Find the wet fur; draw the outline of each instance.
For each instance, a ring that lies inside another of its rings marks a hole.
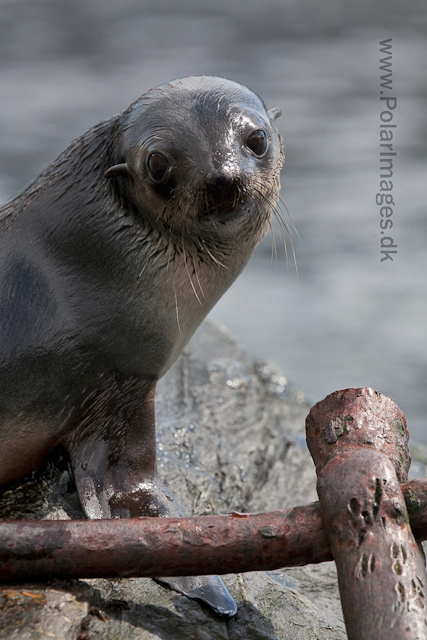
[[[156,381],[166,372],[213,305],[236,278],[267,229],[277,201],[283,154],[281,140],[260,99],[243,86],[217,78],[188,78],[153,89],[122,113],[92,128],[74,142],[33,183],[0,210],[0,434],[1,440],[0,485],[35,469],[54,446],[62,444],[69,453],[82,506],[89,518],[179,514],[181,510],[156,475],[154,399]],[[259,164],[227,146],[222,129],[242,126],[238,119],[243,104],[270,128],[270,156]],[[159,186],[150,184],[141,154],[162,143],[177,157],[178,175],[166,199]],[[227,161],[241,172],[228,214],[204,188],[204,177]],[[108,168],[119,165],[123,168],[108,175]]]

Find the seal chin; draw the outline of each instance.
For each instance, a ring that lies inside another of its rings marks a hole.
[[[228,203],[224,202],[200,214],[199,219],[202,224],[206,223],[207,224],[212,223],[226,225],[244,218],[246,216],[250,213],[250,206],[235,205],[234,203]]]

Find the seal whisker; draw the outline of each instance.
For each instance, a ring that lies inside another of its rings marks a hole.
[[[277,201],[275,215],[277,219],[281,221],[287,232],[291,237],[292,233],[292,230],[294,230],[299,240],[300,238],[298,231],[293,222],[291,215],[287,206],[280,194],[277,196],[272,188],[267,185],[263,185],[267,188],[272,195],[277,198]],[[292,229],[289,226],[280,213],[279,206],[283,206],[289,219]]]
[[[284,231],[287,231],[292,250],[293,260],[297,276],[298,278],[298,271],[296,258],[295,249],[293,241],[292,236],[288,227],[280,215],[278,215],[277,206],[271,202],[268,197],[262,190],[261,185],[252,185],[256,193],[273,211],[273,213],[278,221],[280,226],[283,226],[282,235],[282,240],[285,253],[286,261],[288,266],[288,253],[286,241],[286,236]]]
[[[175,281],[173,281],[173,287],[175,300],[175,304],[176,318],[179,334],[181,335],[181,328],[179,318],[179,311],[178,300],[175,285]]]
[[[195,275],[201,294],[204,300],[206,301],[206,297],[204,293],[202,285],[198,274],[196,261],[200,259],[200,241],[195,230],[195,221],[194,216],[188,216],[187,227],[187,237],[195,239],[196,248],[196,252],[190,252],[191,263],[194,275]],[[198,205],[198,197],[196,197],[194,204],[194,207],[197,211]]]
[[[204,306],[198,295],[194,286],[190,272],[188,268],[187,259],[185,249],[184,241],[184,237],[182,235],[182,244],[183,258],[185,267],[191,287],[200,306]]]
[[[286,229],[288,234],[292,236],[294,231],[300,241],[300,237],[297,229],[293,222],[291,215],[288,208],[286,204],[280,196],[277,201],[276,210],[276,216],[279,221],[279,218],[281,222]],[[281,213],[280,210],[283,207],[289,219],[290,226]]]
[[[275,194],[273,190],[267,185],[262,185],[258,183],[253,185],[253,187],[257,193],[265,202],[271,209],[273,214],[276,218],[279,223],[288,234],[291,239],[292,236],[292,231],[286,222],[281,215],[278,209],[278,205],[279,203]],[[264,190],[268,191],[265,194]]]
[[[196,266],[194,262],[194,268],[197,281],[202,295],[205,300],[207,299],[205,295],[199,278]]]
[[[271,255],[270,264],[272,264],[274,258],[277,266],[277,246],[274,231],[271,223],[271,219],[269,220],[268,221],[268,226],[270,231],[271,245]],[[254,197],[253,195],[252,199],[258,209],[261,209],[261,207],[255,195]]]
[[[207,299],[204,293],[197,269],[196,261],[199,257],[199,252],[197,251],[195,255],[192,258],[193,267],[197,282],[198,283],[201,294],[205,301],[207,300]]]
[[[292,217],[288,208],[286,204],[282,198],[279,193],[278,201],[285,209],[289,218],[292,228],[295,232],[299,240],[301,240],[297,229],[293,221]]]
[[[225,269],[229,270],[229,267],[228,267],[217,259],[211,252],[208,248],[209,247],[204,246],[204,251],[206,251],[209,256],[217,266],[223,267]]]
[[[277,254],[277,248],[274,231],[270,220],[269,223],[270,234],[272,245],[271,260],[271,264],[273,261],[273,257],[275,257],[276,265],[277,266],[278,257]]]

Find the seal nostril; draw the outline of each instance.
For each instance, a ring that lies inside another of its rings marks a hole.
[[[206,175],[205,182],[206,208],[205,213],[226,214],[234,210],[239,200],[240,189],[239,184],[239,178],[225,171],[214,171]]]
[[[234,179],[232,175],[228,173],[224,172],[216,171],[218,172],[213,172],[207,175],[206,183],[209,189],[216,192],[223,194],[234,184]]]

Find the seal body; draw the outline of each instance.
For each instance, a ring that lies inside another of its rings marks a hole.
[[[0,210],[0,485],[36,469],[52,448],[60,444],[68,450],[82,507],[90,518],[176,515],[182,512],[156,474],[154,399],[156,381],[166,372],[210,309],[236,278],[267,229],[277,201],[283,154],[281,139],[273,123],[279,110],[267,111],[261,99],[241,84],[215,77],[193,77],[174,81],[149,91],[120,114],[96,126],[74,141],[30,186]]]

